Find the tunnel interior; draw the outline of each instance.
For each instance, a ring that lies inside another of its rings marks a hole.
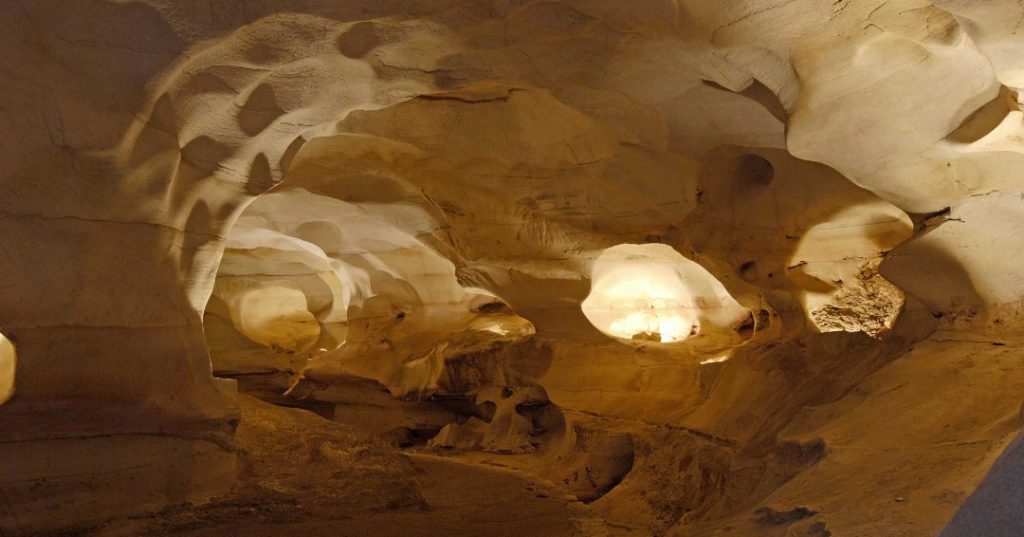
[[[70,0],[60,3],[0,1],[0,186],[0,535],[97,537],[178,535],[555,536],[949,537],[1021,535],[1020,393],[1024,390],[1024,248],[1018,238],[1024,222],[1021,4],[1012,1],[908,0],[767,1],[651,0],[410,0],[401,2]]]

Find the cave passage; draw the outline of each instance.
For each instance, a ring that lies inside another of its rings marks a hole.
[[[0,535],[34,537],[291,535],[428,536],[996,537],[1024,535],[1020,402],[1024,387],[1024,183],[1023,2],[942,0],[550,0],[256,1],[0,1]]]

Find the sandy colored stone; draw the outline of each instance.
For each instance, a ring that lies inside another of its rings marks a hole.
[[[1024,273],[1019,236],[1024,223],[1021,5],[1009,0],[799,0],[311,1],[70,0],[63,3],[9,1],[0,8],[0,533],[216,534],[337,534],[341,525],[359,535],[446,534],[861,536],[935,535],[963,504],[946,533],[1020,533],[998,496],[1015,497]]]

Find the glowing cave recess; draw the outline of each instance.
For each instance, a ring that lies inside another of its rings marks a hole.
[[[737,303],[711,274],[667,245],[661,244],[623,244],[605,250],[594,261],[591,271],[592,282],[590,294],[582,303],[582,311],[591,324],[606,335],[622,340],[674,343],[681,342],[711,326],[728,326],[749,315],[749,311]]]
[[[617,337],[629,339],[640,338],[656,340],[665,343],[677,341],[687,338],[696,326],[696,320],[689,316],[686,291],[678,285],[673,285],[672,279],[678,280],[678,276],[659,270],[640,271],[625,267],[608,273],[608,280],[612,281],[602,292],[607,300],[607,308],[617,317],[608,325],[607,332]]]
[[[699,327],[691,296],[684,283],[677,266],[684,258],[669,246],[658,244],[642,245],[620,245],[604,251],[595,262],[592,269],[592,285],[590,294],[582,305],[583,313],[593,325],[607,335],[626,340],[641,340],[669,343],[681,341],[696,333]]]

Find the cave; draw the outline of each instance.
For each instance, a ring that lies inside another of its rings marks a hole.
[[[507,537],[1007,537],[1024,535],[1024,449],[1020,435],[1024,381],[1024,183],[1023,4],[1009,0],[395,0],[71,0],[44,2],[0,1],[0,444],[0,537],[230,536]]]

